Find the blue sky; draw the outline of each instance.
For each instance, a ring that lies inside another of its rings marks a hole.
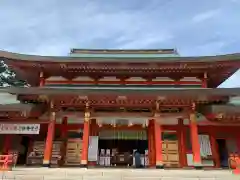
[[[0,0],[0,49],[5,50],[22,53],[45,55],[67,55],[70,48],[167,48],[176,48],[182,56],[190,56],[213,55],[240,52],[240,0],[151,0],[62,0]],[[221,86],[223,87],[240,87],[240,70]]]

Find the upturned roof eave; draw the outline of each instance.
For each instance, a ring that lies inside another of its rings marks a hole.
[[[61,56],[45,56],[31,55],[21,54],[4,51],[0,51],[0,58],[7,60],[23,61],[30,62],[52,63],[60,63],[81,62],[134,62],[160,62],[164,63],[177,62],[198,62],[210,62],[214,61],[219,62],[228,60],[236,61],[240,61],[240,53],[221,55],[211,56],[207,56],[185,57],[160,57],[138,58],[108,58],[110,57],[102,58],[96,58],[98,57],[92,58],[81,57]]]
[[[0,89],[0,92],[7,92],[12,94],[33,95],[61,95],[65,94],[74,95],[98,94],[105,94],[126,95],[147,95],[149,94],[159,96],[170,96],[175,95],[173,96],[179,95],[179,97],[183,96],[202,96],[206,95],[219,96],[227,96],[229,97],[240,96],[240,88],[219,88],[215,89],[211,88],[202,89],[204,88],[188,89],[184,88],[164,89],[130,89],[126,88],[122,89],[113,88],[115,89],[103,88],[90,88],[88,87],[76,89],[68,88],[63,88],[65,89],[59,88],[36,87],[22,88],[17,88],[13,87],[11,88],[4,88]]]

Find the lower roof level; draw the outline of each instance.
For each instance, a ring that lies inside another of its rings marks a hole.
[[[13,94],[34,94],[39,95],[43,94],[48,95],[54,95],[58,94],[63,95],[63,94],[68,95],[76,95],[105,94],[124,95],[148,95],[171,96],[175,96],[177,95],[181,97],[186,96],[196,96],[207,95],[205,96],[218,95],[232,97],[236,96],[240,96],[240,88],[160,88],[158,87],[154,88],[150,88],[144,87],[146,88],[128,87],[100,87],[84,86],[86,87],[70,88],[66,88],[44,87],[16,87],[4,88],[0,89],[0,92],[3,92]]]
[[[16,95],[20,103],[0,105],[0,116],[7,118],[21,117],[22,119],[31,118],[37,118],[49,111],[50,108],[54,108],[57,111],[84,112],[88,106],[90,110],[99,113],[114,113],[118,114],[123,112],[128,113],[150,113],[152,118],[154,113],[167,114],[176,113],[174,114],[183,113],[187,114],[192,110],[194,105],[196,105],[196,111],[202,114],[211,120],[236,123],[240,122],[240,107],[228,104],[230,99],[240,96],[240,88],[198,89],[138,89],[128,88],[116,89],[92,88],[88,87],[77,89],[41,88],[4,88],[0,90],[1,93],[8,93]]]

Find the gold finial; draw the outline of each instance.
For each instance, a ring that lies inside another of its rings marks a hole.
[[[54,101],[52,99],[50,103],[50,108],[53,109],[54,107]]]
[[[156,102],[156,111],[159,112],[159,107],[160,109],[159,105],[159,102],[157,100]]]
[[[86,111],[84,115],[84,120],[85,122],[89,122],[90,118],[90,112]]]
[[[48,96],[46,95],[39,95],[38,98],[39,101],[43,101],[48,102],[49,100]]]
[[[56,118],[56,112],[51,112],[51,119],[53,122]]]
[[[40,73],[40,78],[43,78],[43,74],[44,75],[42,71]]]
[[[191,107],[194,112],[196,109],[196,104],[194,103],[193,102]]]
[[[27,112],[25,111],[24,110],[21,114],[21,116],[26,117],[27,116]]]
[[[223,113],[218,113],[220,114],[217,114],[216,118],[218,119],[222,119],[223,117]]]
[[[204,72],[204,79],[208,78],[207,77],[207,72]]]
[[[88,108],[89,110],[89,102],[87,101],[85,105],[87,110]]]
[[[67,65],[65,64],[60,64],[60,66],[62,69],[67,68]]]

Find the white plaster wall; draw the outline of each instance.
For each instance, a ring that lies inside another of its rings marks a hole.
[[[51,76],[51,77],[44,79],[47,81],[66,81],[67,79],[61,76]]]
[[[152,114],[150,113],[129,113],[125,114],[117,113],[93,113],[91,116],[92,119],[96,119],[99,122],[103,124],[111,124],[118,120],[124,120],[128,121],[133,124],[144,124],[142,123],[148,124],[148,120],[154,118]],[[71,124],[80,123],[80,124],[84,122],[84,113],[82,112],[63,112],[61,111],[56,113],[56,119],[57,123],[62,123],[62,119],[65,117],[69,118],[68,119],[68,123]],[[174,125],[178,124],[178,119],[184,117],[184,114],[178,113],[177,114],[161,115],[157,120],[159,124],[166,125]],[[44,120],[48,120],[49,118],[47,113],[43,115],[38,119]]]
[[[200,82],[201,80],[195,77],[185,77],[179,80],[182,81],[196,81]]]
[[[126,80],[127,81],[145,81],[147,80],[141,77],[131,77]]]

